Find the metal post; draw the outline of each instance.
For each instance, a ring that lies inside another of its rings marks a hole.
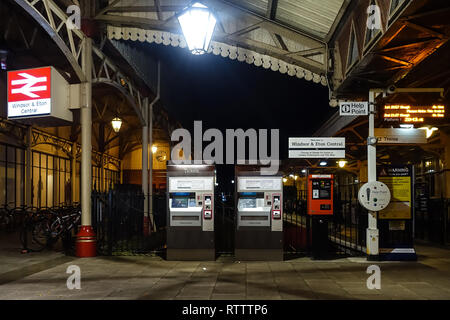
[[[143,232],[144,232],[144,236],[148,236],[149,232],[148,209],[148,150],[148,142],[149,134],[148,121],[147,117],[149,105],[148,104],[148,98],[145,98],[144,103],[144,118],[146,121],[145,125],[142,128],[142,189],[144,197],[144,215],[143,219],[144,223]]]
[[[30,127],[27,127],[26,142],[27,146],[26,147],[26,157],[25,162],[26,160],[25,177],[25,205],[29,207],[33,206],[32,199],[32,151],[31,147],[32,141],[32,126],[28,126]]]
[[[156,102],[160,99],[160,86],[161,70],[160,61],[158,61],[157,65],[157,96],[152,102],[149,107],[149,142],[151,150],[153,145],[153,107]],[[149,198],[150,204],[149,202],[150,222],[152,227],[152,231],[156,231],[156,227],[154,222],[153,203],[153,152],[151,152],[150,157],[150,164],[149,187]]]
[[[77,257],[91,257],[96,255],[96,242],[91,220],[91,204],[92,182],[92,131],[92,39],[86,37],[83,48],[82,63],[83,72],[87,81],[83,84],[84,94],[84,100],[81,109],[81,115],[80,119],[81,127],[81,179],[82,183],[81,192],[81,227],[77,236],[76,253]]]
[[[377,213],[369,210],[368,215],[368,225],[366,237],[366,248],[368,256],[367,260],[377,260],[379,252],[379,231],[377,227]],[[368,182],[376,182],[376,145],[369,142],[367,148],[368,152],[367,156],[368,160]],[[375,93],[378,90],[369,90],[369,126],[368,141],[375,136],[374,131],[375,107]]]
[[[72,147],[71,169],[71,201],[73,205],[76,201],[76,163],[77,165],[76,158],[76,149],[77,143],[75,142],[72,143]]]

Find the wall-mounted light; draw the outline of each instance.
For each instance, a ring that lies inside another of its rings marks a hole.
[[[282,180],[284,184],[285,183],[287,182],[287,178],[283,178]]]
[[[231,180],[231,183],[234,184],[236,182],[233,180]]]
[[[326,161],[322,161],[318,164],[321,166],[327,166],[327,162]]]
[[[439,129],[435,127],[429,128],[431,127],[422,127],[418,129],[425,130],[426,130],[426,137],[427,139],[431,137],[434,134],[432,133],[436,131]]]
[[[300,172],[305,173],[307,172],[306,169],[301,169],[303,170]]]
[[[111,124],[113,129],[117,134],[120,130],[122,125],[122,119],[118,118],[120,117],[116,117],[112,119]]]
[[[152,151],[152,153],[156,153],[158,149],[157,146],[153,145],[151,149]]]
[[[344,168],[346,166],[347,162],[346,160],[340,160],[339,162],[338,160],[338,165],[340,168]]]
[[[183,11],[178,17],[179,22],[185,39],[187,43],[188,47],[192,54],[199,55],[207,53],[217,20],[208,8],[204,5],[198,2],[197,2]]]

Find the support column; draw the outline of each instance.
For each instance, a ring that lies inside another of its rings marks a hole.
[[[144,118],[146,122],[142,129],[142,189],[144,197],[144,218],[143,216],[144,227],[143,228],[144,236],[149,236],[149,227],[148,204],[148,154],[149,150],[148,145],[149,132],[148,123],[148,116],[147,118],[148,110],[148,98],[145,98],[144,103]]]
[[[76,144],[77,146],[76,142],[73,142],[72,145],[72,152],[71,157],[72,155],[71,162],[71,201],[73,205],[76,201]]]
[[[153,145],[153,107],[160,98],[161,76],[161,65],[158,59],[157,66],[157,95],[150,105],[148,111],[149,136],[149,141],[151,153],[150,154],[150,164],[149,187],[149,207],[150,223],[152,227],[152,231],[156,233],[156,227],[154,219],[153,206],[153,153],[152,149]]]
[[[149,209],[150,223],[152,227],[152,232],[156,231],[155,227],[153,209],[153,149],[153,103],[152,103],[149,108],[149,134],[150,156],[149,163],[150,171],[148,184],[149,192]]]
[[[377,260],[379,253],[379,231],[377,228],[377,212],[369,211],[368,214],[368,226],[366,236],[366,248],[368,256],[367,260]],[[367,155],[368,167],[368,182],[376,182],[376,144],[367,144],[368,151]],[[375,106],[375,91],[370,89],[369,96],[369,129],[368,138],[375,137],[374,130]]]
[[[439,132],[441,139],[441,144],[444,144],[445,147],[444,150],[443,173],[444,171],[443,184],[443,188],[442,195],[443,193],[445,199],[450,199],[450,135],[448,135],[441,130]]]
[[[31,147],[32,143],[32,126],[28,126],[27,128],[26,141],[26,157],[25,162],[26,160],[25,175],[25,205],[31,208],[32,204],[32,187],[33,189],[32,182],[32,151]]]
[[[83,48],[82,63],[83,72],[86,77],[86,82],[83,84],[84,88],[84,100],[81,109],[81,116],[80,120],[81,124],[81,180],[82,184],[81,191],[81,227],[77,236],[76,247],[76,255],[79,257],[91,257],[96,256],[96,239],[94,231],[92,227],[91,212],[92,173],[92,84],[92,38],[86,38]]]

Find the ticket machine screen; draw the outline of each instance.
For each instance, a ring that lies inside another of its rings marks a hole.
[[[201,226],[201,215],[202,207],[197,205],[195,195],[195,193],[170,193],[170,198],[169,202],[170,208],[170,226]]]
[[[244,192],[237,195],[239,196],[238,203],[238,226],[270,226],[270,206],[266,206],[265,203],[264,192]]]
[[[195,207],[196,203],[194,194],[175,194],[170,198],[172,198],[171,207],[174,208],[184,208]]]
[[[242,208],[256,208],[256,198],[240,198],[239,201],[239,207]]]

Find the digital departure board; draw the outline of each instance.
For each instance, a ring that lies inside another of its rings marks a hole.
[[[446,116],[446,109],[444,105],[415,106],[409,105],[394,104],[390,105],[384,105],[384,113],[383,115],[384,121],[390,122],[411,123],[422,123],[433,122],[433,120],[443,120]]]

